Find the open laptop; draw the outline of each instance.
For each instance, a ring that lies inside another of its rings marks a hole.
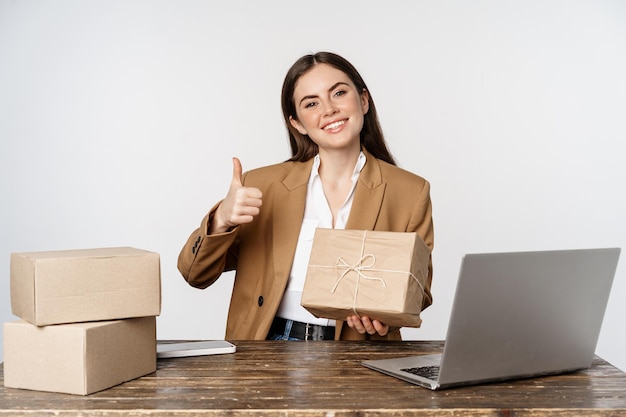
[[[620,253],[619,248],[480,254],[466,254],[462,262],[444,348],[442,354],[364,361],[363,365],[394,377],[435,390],[456,386],[568,372],[589,367],[593,359]]]

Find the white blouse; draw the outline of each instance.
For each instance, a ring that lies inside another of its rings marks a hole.
[[[317,318],[300,305],[302,293],[316,227],[325,228],[333,228],[332,213],[325,196],[319,175],[320,157],[316,154],[307,188],[307,195],[305,205],[305,210],[288,284],[277,313],[278,317],[302,322],[327,326],[336,324],[334,320]],[[353,201],[354,191],[361,171],[366,161],[365,155],[361,151],[352,175],[352,187],[345,201],[339,210],[335,222],[335,229],[344,229],[348,220]]]

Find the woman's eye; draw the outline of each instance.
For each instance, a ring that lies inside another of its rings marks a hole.
[[[339,97],[347,93],[346,92],[345,90],[339,90],[334,93],[334,94],[335,97]]]
[[[304,104],[304,108],[311,108],[315,107],[316,103],[317,102],[308,102]]]

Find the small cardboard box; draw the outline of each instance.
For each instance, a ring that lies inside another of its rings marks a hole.
[[[421,322],[420,315],[423,299],[430,293],[423,290],[427,284],[430,250],[418,235],[414,233],[322,229],[318,228],[315,234],[301,301],[301,305],[317,317],[345,320],[347,316],[355,314],[377,319],[390,326],[420,327]]]
[[[22,253],[11,253],[10,280],[12,313],[33,324],[41,326],[46,325],[151,316],[159,316],[161,307],[160,258],[158,253],[127,247]]]
[[[102,390],[156,371],[156,317],[143,317],[123,320],[68,324],[39,327],[22,320],[4,323],[4,383],[6,387],[84,395]]]

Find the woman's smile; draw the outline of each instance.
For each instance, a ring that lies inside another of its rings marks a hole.
[[[347,121],[347,119],[342,119],[344,120],[340,120],[332,122],[324,126],[323,125],[323,130],[328,131],[339,131],[341,127],[345,126],[344,125]]]

